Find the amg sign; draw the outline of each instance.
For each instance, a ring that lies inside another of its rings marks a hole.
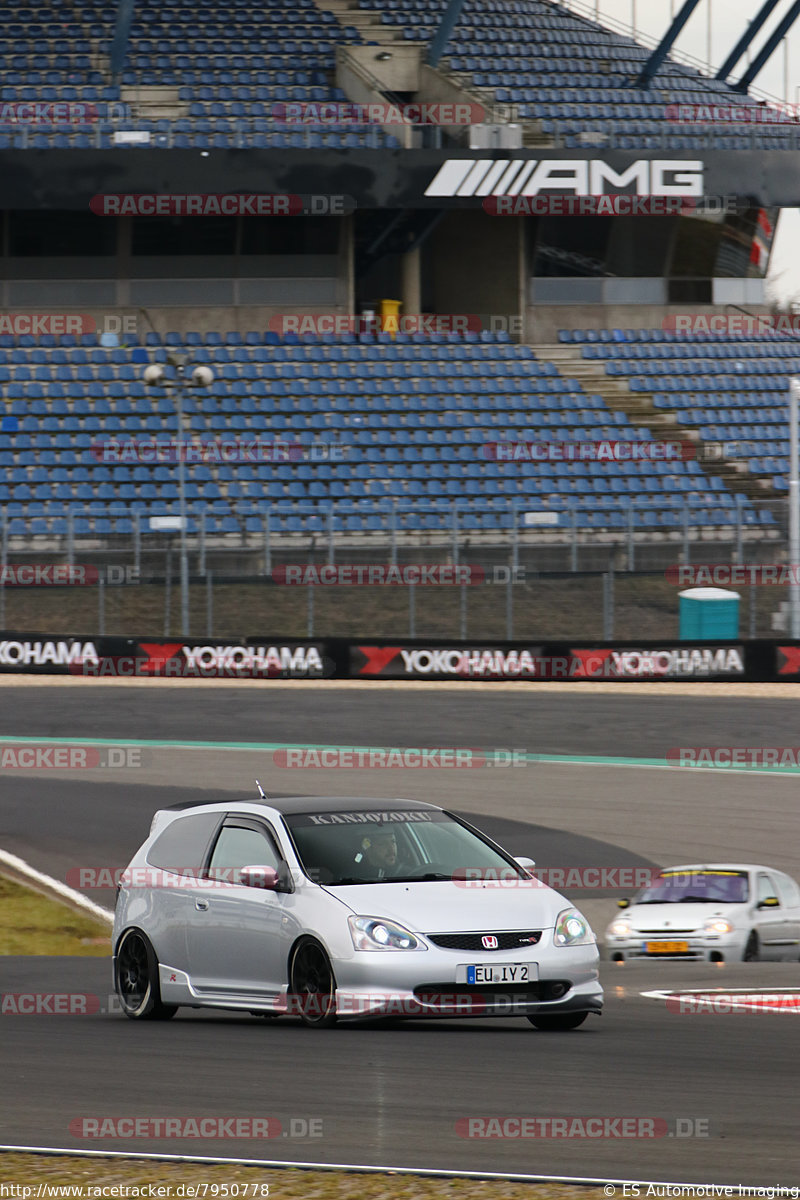
[[[637,160],[619,173],[602,160],[470,159],[449,159],[442,165],[425,191],[425,196],[480,197],[499,195],[534,196],[546,191],[583,196],[623,194],[671,197],[702,197],[704,193],[704,162],[694,160]]]

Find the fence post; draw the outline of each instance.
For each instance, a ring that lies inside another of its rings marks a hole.
[[[168,637],[170,632],[171,618],[171,586],[172,564],[172,553],[171,546],[167,548],[165,563],[165,607],[164,630],[164,636]]]
[[[518,527],[519,515],[519,511],[516,502],[512,506],[512,574],[516,577],[519,565],[519,531]]]
[[[390,527],[391,539],[391,566],[397,566],[397,512],[396,501],[392,499],[391,508],[391,523]]]
[[[199,532],[199,574],[204,577],[206,573],[206,508],[204,507],[200,511]]]
[[[102,568],[98,577],[98,637],[105,637],[105,583]]]
[[[690,553],[691,555],[689,536],[689,506],[688,501],[684,500],[683,505],[683,555],[684,565],[690,565]]]
[[[334,539],[334,515],[335,509],[332,503],[328,512],[328,565],[333,566],[335,562]]]
[[[314,634],[314,585],[309,583],[307,595],[307,634],[308,638],[313,638]]]
[[[576,573],[578,568],[577,559],[577,514],[574,505],[570,504],[570,516],[572,537],[571,550],[571,572]]]
[[[74,537],[75,539],[74,528],[74,509],[70,507],[67,514],[67,559],[70,566],[74,565],[75,552]]]
[[[415,585],[412,580],[408,585],[409,601],[409,638],[413,639],[416,637],[415,626]]]
[[[742,563],[743,559],[743,497],[738,492],[736,497],[737,513],[736,547],[737,563]]]
[[[141,510],[134,510],[133,531],[134,565],[135,577],[140,580],[141,578]]]
[[[272,567],[271,555],[270,522],[271,510],[268,506],[264,511],[264,540],[265,562],[265,575],[271,575]]]
[[[213,634],[213,573],[210,569],[206,574],[206,589],[207,611],[207,635],[210,639]]]
[[[603,576],[603,624],[604,630],[603,637],[604,641],[612,641],[614,636],[614,605],[615,601],[614,592],[614,575],[613,564],[609,564],[609,569]]]
[[[452,505],[452,527],[453,541],[452,554],[453,564],[457,566],[459,562],[459,555],[458,536],[459,532],[458,519],[457,502],[454,501]]]
[[[755,585],[751,583],[750,588],[749,623],[749,638],[753,640],[756,636],[756,621],[757,589]]]
[[[8,552],[8,517],[4,508],[2,511],[2,544],[0,548],[0,565],[2,577],[0,579],[0,628],[5,628],[5,594]]]
[[[509,641],[513,640],[513,575],[509,574],[506,587],[506,639]]]
[[[632,501],[629,499],[627,503],[627,514],[628,518],[627,529],[627,571],[632,572],[635,568],[635,553],[634,530],[634,510]]]
[[[466,640],[467,634],[467,591],[466,584],[462,583],[460,586],[460,640]]]

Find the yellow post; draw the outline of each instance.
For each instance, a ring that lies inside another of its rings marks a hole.
[[[380,328],[381,332],[388,332],[394,337],[399,330],[399,316],[402,302],[394,299],[382,299],[380,302]]]

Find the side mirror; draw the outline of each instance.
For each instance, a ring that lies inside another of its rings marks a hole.
[[[535,866],[535,860],[525,856],[515,856],[514,860],[516,864],[525,870],[531,871]]]
[[[625,898],[618,900],[617,904],[618,908],[623,909],[630,907],[630,899]]]
[[[270,866],[252,865],[242,867],[239,873],[239,883],[244,886],[279,892],[293,892],[294,888],[289,869],[286,863],[282,863],[278,870]]]
[[[775,908],[780,907],[780,902],[778,898],[773,896],[764,899],[758,903],[757,907],[758,909],[767,908]]]
[[[239,873],[239,883],[244,886],[274,891],[278,890],[279,880],[278,870],[269,866],[251,865],[242,868]]]

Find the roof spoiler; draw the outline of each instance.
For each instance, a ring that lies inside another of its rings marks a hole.
[[[157,810],[153,816],[150,829],[150,837],[159,829],[170,821],[178,814],[167,810]]]

